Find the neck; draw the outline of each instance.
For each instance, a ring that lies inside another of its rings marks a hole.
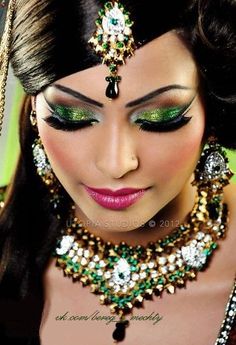
[[[89,232],[95,234],[93,235],[98,236],[105,242],[109,241],[114,244],[118,244],[123,241],[132,246],[139,245],[146,246],[150,242],[154,242],[165,237],[173,232],[174,229],[185,222],[188,214],[190,213],[194,205],[196,191],[196,187],[191,186],[190,182],[188,182],[180,193],[166,205],[149,221],[143,226],[130,231],[115,232],[108,229],[105,230],[100,227],[95,225],[88,228]],[[75,215],[85,224],[86,224],[88,220],[84,214],[77,208],[76,209]]]

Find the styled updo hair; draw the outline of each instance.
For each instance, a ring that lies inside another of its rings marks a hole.
[[[170,30],[174,29],[185,41],[192,52],[198,66],[207,114],[206,129],[207,135],[214,134],[221,144],[228,148],[236,149],[236,125],[235,102],[236,37],[235,32],[236,4],[235,0],[180,0],[176,1],[134,0],[122,0],[122,4],[130,11],[134,25],[132,29],[135,41],[139,45],[143,45]],[[71,74],[101,63],[100,59],[93,51],[88,44],[88,40],[94,32],[98,10],[104,6],[104,1],[98,0],[66,0],[18,0],[13,28],[13,37],[11,53],[11,62],[15,75],[20,81],[27,95],[35,95],[56,80]]]

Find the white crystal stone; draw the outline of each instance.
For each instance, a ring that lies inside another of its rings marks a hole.
[[[74,238],[73,236],[65,235],[67,236],[63,236],[61,241],[60,244],[60,248],[56,248],[56,252],[58,255],[62,255],[68,252],[71,248],[73,246]]]
[[[212,237],[208,234],[206,234],[204,238],[204,242],[207,242],[205,243],[212,241]]]
[[[110,271],[106,271],[104,274],[104,276],[107,280],[108,279],[112,276],[111,275]]]
[[[116,40],[116,36],[115,35],[111,35],[109,39],[110,42],[114,43]]]
[[[118,260],[118,261],[114,267],[112,274],[112,279],[116,284],[123,285],[127,283],[130,279],[130,266],[127,261],[126,259],[122,258]]]
[[[73,257],[75,253],[75,251],[71,249],[69,252],[68,256],[71,257]]]
[[[166,257],[159,257],[158,260],[159,265],[165,265],[167,261]]]
[[[85,258],[89,258],[90,253],[89,250],[84,250],[84,254],[83,254]]]
[[[139,274],[135,273],[132,274],[132,279],[133,281],[137,281],[139,278]]]
[[[212,152],[207,158],[204,167],[204,176],[207,177],[214,177],[212,178],[219,177],[226,169],[226,164],[224,158],[219,152],[215,151],[216,152]]]
[[[78,256],[76,255],[72,258],[72,262],[75,263],[78,261]]]
[[[182,267],[183,265],[183,260],[179,259],[176,261],[176,264],[179,266],[177,267]]]
[[[168,266],[169,271],[172,272],[176,269],[176,266],[172,264]]]
[[[95,264],[92,260],[91,263],[90,261],[88,265],[89,267],[89,268],[93,269],[95,266]]]
[[[202,249],[205,245],[205,243],[201,241],[202,242],[198,242],[197,247],[197,248]]]
[[[160,266],[160,270],[162,274],[166,274],[168,272],[168,268],[165,266],[161,267]]]
[[[206,262],[206,256],[202,251],[195,247],[189,246],[184,246],[186,247],[182,247],[182,256],[185,262],[189,265],[193,267],[199,268],[200,267]]]
[[[171,254],[170,256],[169,254],[168,261],[170,263],[174,263],[176,258],[177,257],[173,254]]]
[[[140,267],[141,269],[142,270],[146,270],[147,268],[147,266],[144,262],[143,265],[142,263]]]
[[[120,286],[118,285],[114,285],[113,289],[114,289],[115,292],[119,292],[120,290]]]
[[[195,240],[195,239],[191,241],[190,246],[192,247],[196,247],[197,243],[198,243],[197,240]]]
[[[113,287],[115,285],[113,281],[110,281],[109,284],[110,287]]]
[[[84,255],[83,254],[83,250],[84,252],[83,248],[79,248],[77,251],[77,255],[80,256]]]
[[[152,261],[150,261],[148,264],[148,268],[152,269],[153,267],[154,269],[155,263]]]
[[[130,281],[129,282],[129,287],[133,288],[135,286],[135,282],[132,280]]]
[[[118,40],[120,41],[124,41],[124,35],[122,34],[118,34]]]
[[[78,248],[78,243],[76,242],[74,243],[72,248],[75,250],[79,249]]]
[[[123,286],[121,290],[122,292],[126,293],[128,289],[128,287],[127,286]]]
[[[106,263],[102,260],[100,260],[99,263],[100,267],[105,267],[106,265]]]
[[[98,262],[100,259],[98,255],[94,255],[93,260],[94,262]]]
[[[97,270],[97,275],[102,276],[103,275],[103,271],[101,270]]]
[[[146,272],[141,272],[139,275],[141,279],[147,278],[146,277]]]
[[[202,240],[204,238],[205,234],[204,233],[200,231],[201,232],[198,232],[196,236],[197,240]]]
[[[120,9],[116,6],[114,6],[111,10],[107,11],[106,15],[103,17],[102,22],[103,31],[109,35],[117,35],[124,32],[125,26],[125,19],[124,15]]]
[[[87,264],[87,259],[83,257],[81,259],[81,265],[84,266]]]
[[[152,278],[156,278],[158,275],[159,274],[155,271],[153,271],[152,273],[151,271],[151,276]]]
[[[131,35],[132,32],[130,28],[129,27],[125,27],[124,32],[124,34],[128,36]]]

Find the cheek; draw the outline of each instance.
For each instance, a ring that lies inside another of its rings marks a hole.
[[[53,170],[55,174],[62,183],[68,179],[73,180],[78,178],[82,174],[86,174],[90,168],[90,164],[91,160],[89,159],[90,149],[89,141],[87,136],[82,134],[74,133],[67,133],[53,129],[42,123],[42,126],[39,125],[39,133],[43,143],[46,152]]]
[[[202,139],[204,128],[203,124],[199,123],[197,126],[193,123],[189,128],[183,128],[178,132],[166,133],[158,134],[155,139],[155,133],[149,142],[149,144],[145,154],[143,154],[144,160],[143,165],[147,174],[154,179],[159,186],[176,186],[182,184],[191,176],[195,168],[200,155]]]

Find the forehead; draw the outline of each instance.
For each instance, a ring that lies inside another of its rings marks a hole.
[[[153,40],[139,49],[135,50],[135,54],[131,58],[126,59],[126,63],[118,68],[118,73],[121,77],[121,81],[119,84],[120,93],[118,98],[112,101],[113,104],[124,104],[135,98],[141,97],[153,90],[172,84],[180,84],[189,87],[196,87],[198,83],[197,68],[193,57],[190,51],[182,39],[173,30]],[[58,80],[56,83],[66,86],[78,91],[87,96],[105,104],[109,101],[105,95],[105,90],[107,86],[105,78],[109,73],[107,66],[103,65],[99,65],[94,67],[75,73]]]

